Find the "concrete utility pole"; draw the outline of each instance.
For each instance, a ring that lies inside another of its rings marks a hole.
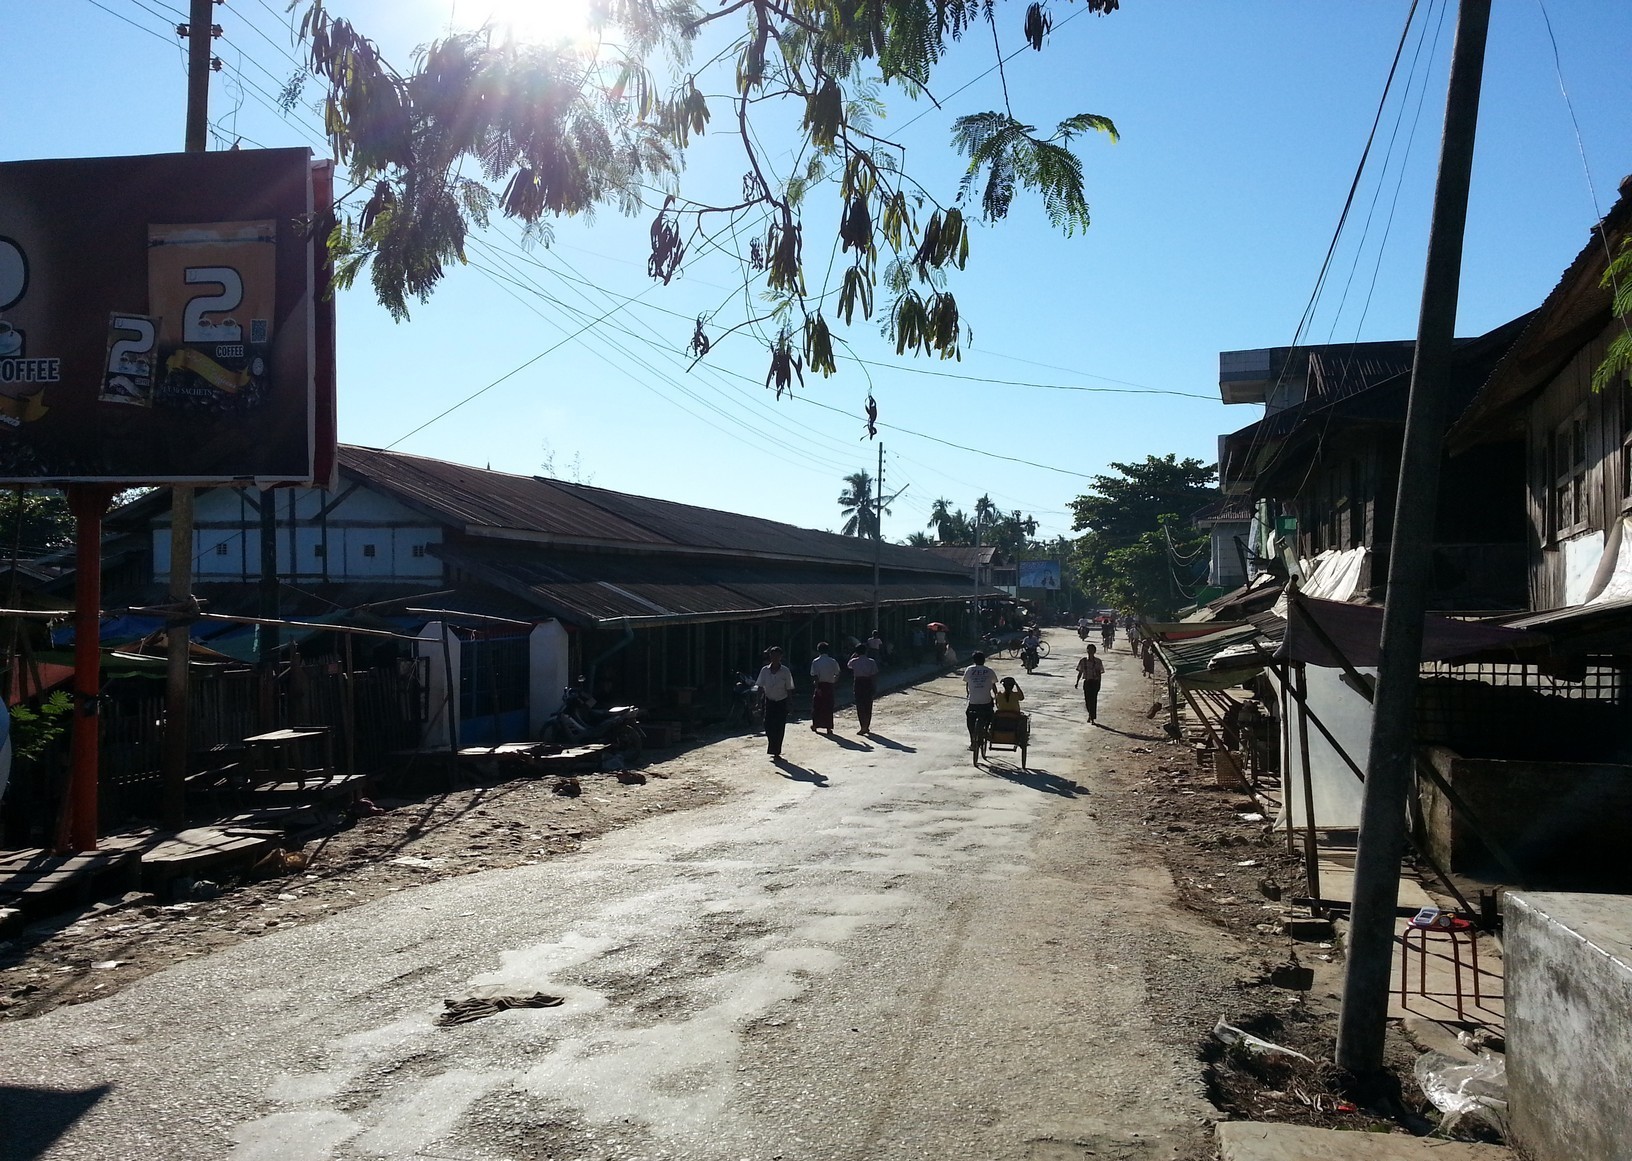
[[[875,486],[875,511],[873,579],[872,628],[879,628],[882,524],[884,502],[884,448],[881,442],[878,449],[878,465]]]
[[[1336,1055],[1338,1065],[1357,1073],[1377,1072],[1382,1066],[1407,801],[1414,765],[1415,706],[1443,439],[1447,421],[1445,401],[1451,368],[1469,184],[1491,0],[1462,0],[1452,63],[1393,526],[1378,673],[1355,873],[1352,918]]]
[[[169,827],[180,827],[185,822],[185,780],[187,773],[190,729],[189,700],[190,624],[180,610],[191,605],[193,572],[194,488],[178,485],[172,487],[170,550],[169,603],[178,608],[167,624],[166,710],[163,761],[162,821]],[[185,145],[186,152],[203,152],[207,149],[209,80],[212,62],[213,0],[191,0],[187,29],[188,73]]]

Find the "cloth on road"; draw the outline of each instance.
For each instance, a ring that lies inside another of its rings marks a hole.
[[[524,1008],[542,1008],[559,1006],[564,1003],[564,998],[539,992],[529,996],[502,996],[469,998],[461,1000],[444,999],[445,1011],[438,1015],[436,1022],[439,1026],[450,1026],[482,1019],[505,1010]]]

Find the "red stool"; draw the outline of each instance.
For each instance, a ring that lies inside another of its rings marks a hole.
[[[1406,1003],[1408,992],[1408,956],[1412,949],[1412,934],[1418,935],[1419,975],[1417,993],[1426,997],[1426,967],[1430,936],[1444,938],[1448,943],[1453,970],[1457,1018],[1464,1019],[1464,999],[1462,951],[1464,937],[1469,951],[1473,1000],[1476,1007],[1483,1007],[1480,989],[1477,937],[1478,933],[1469,920],[1451,916],[1443,916],[1438,924],[1418,922],[1419,917],[1411,920],[1399,937],[1401,945],[1401,965],[1400,998],[1402,1006]]]

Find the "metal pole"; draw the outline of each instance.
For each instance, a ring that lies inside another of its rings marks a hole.
[[[188,771],[190,624],[179,611],[167,619],[167,644],[165,729],[162,754],[163,784],[161,815],[164,826],[177,829],[185,823],[185,781]],[[207,149],[208,100],[211,52],[212,0],[190,0],[188,35],[188,75],[185,144],[186,152],[203,152]],[[194,515],[194,489],[180,485],[172,487],[171,511],[169,601],[179,609],[191,605]]]
[[[1289,800],[1291,772],[1290,677],[1287,667],[1282,667],[1277,673],[1280,689],[1280,720],[1279,773],[1281,781],[1282,800],[1287,832],[1287,851],[1289,855],[1295,853],[1294,826]]]
[[[1452,358],[1464,229],[1491,0],[1462,0],[1449,80],[1446,113],[1392,533],[1378,674],[1354,883],[1354,897],[1336,1055],[1338,1065],[1355,1073],[1372,1073],[1382,1068],[1401,861],[1405,838],[1405,810],[1414,764],[1415,703],[1446,414],[1445,398]]]
[[[96,851],[98,832],[98,776],[100,668],[100,585],[102,517],[113,494],[109,488],[78,484],[68,489],[68,499],[75,522],[75,587],[74,706],[70,736],[70,779],[63,826],[59,826],[59,845],[71,854]]]

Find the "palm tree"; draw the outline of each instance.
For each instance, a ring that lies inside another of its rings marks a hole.
[[[862,470],[843,477],[847,488],[836,498],[846,521],[841,531],[843,535],[876,538],[878,531],[878,517],[873,491],[873,480],[870,473]]]
[[[933,502],[929,521],[926,526],[935,530],[937,539],[944,543],[949,543],[951,539],[948,534],[953,522],[953,515],[951,505],[951,501],[943,497],[937,499]]]
[[[906,546],[918,548],[934,547],[937,543],[936,539],[931,537],[923,531],[915,531],[908,534],[904,542]]]
[[[996,520],[998,512],[997,506],[987,493],[976,500],[974,507],[974,521],[976,532],[983,528],[992,526]]]

